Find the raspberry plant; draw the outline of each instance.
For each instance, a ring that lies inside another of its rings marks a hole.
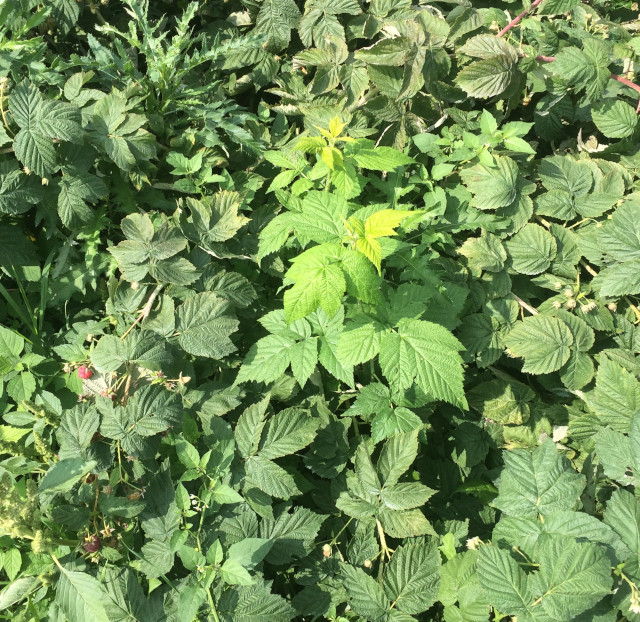
[[[450,3],[403,0],[233,0],[223,3],[149,0],[23,0],[0,6],[0,619],[28,622],[39,620],[268,622],[275,621],[393,622],[426,621],[612,622],[640,620],[640,205],[638,5],[628,2],[552,0]]]

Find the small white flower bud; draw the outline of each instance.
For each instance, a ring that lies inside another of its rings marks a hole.
[[[466,545],[467,549],[472,550],[477,550],[481,543],[482,545],[482,541],[477,535],[476,537],[469,539],[466,541]]]

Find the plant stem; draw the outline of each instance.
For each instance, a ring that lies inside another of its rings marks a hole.
[[[590,275],[594,277],[598,276],[598,273],[588,264],[583,260],[580,260],[580,265],[585,268],[585,269]]]
[[[515,18],[504,28],[499,32],[497,36],[501,37],[514,27],[525,17],[543,1],[541,0],[536,0],[532,3],[530,8],[523,11]]]
[[[347,528],[354,518],[352,516],[334,537],[330,542],[328,546],[332,546],[336,544],[339,537]]]
[[[379,520],[376,517],[376,522],[378,534],[383,554],[382,559],[383,561],[385,556],[389,559],[391,559],[391,554],[393,551],[389,549],[386,542],[386,538],[384,533],[383,528]]]
[[[634,90],[640,94],[640,85],[637,84],[631,81],[626,78],[619,76],[613,73],[610,73],[610,78]],[[536,56],[536,60],[544,62],[551,62],[555,61],[556,57],[539,55]],[[636,109],[636,113],[640,113],[640,99],[638,105]]]
[[[533,315],[537,315],[539,312],[515,294],[513,294],[514,298],[519,305],[523,308],[530,312]]]
[[[121,340],[124,340],[125,338],[130,332],[141,320],[146,319],[150,313],[154,302],[157,297],[165,284],[159,283],[153,291],[144,307],[136,319],[123,335],[122,334]]]

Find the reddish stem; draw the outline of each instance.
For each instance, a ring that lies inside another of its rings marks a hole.
[[[640,94],[640,85],[634,83],[626,78],[617,75],[613,73],[610,73],[610,78],[623,84],[634,90]],[[553,62],[556,57],[540,55],[536,56],[536,60],[544,62]],[[637,107],[636,113],[640,113],[640,100]]]
[[[500,31],[497,36],[501,37],[513,28],[544,0],[534,0],[529,9],[525,9]],[[610,75],[611,79],[615,80],[640,93],[640,85],[636,84],[625,78],[612,73]],[[553,62],[556,57],[539,55],[535,60],[546,62]],[[636,109],[636,113],[640,113],[640,99]]]
[[[515,18],[503,29],[499,32],[497,36],[501,37],[514,27],[536,7],[544,0],[536,0],[532,3],[530,8],[523,11]]]

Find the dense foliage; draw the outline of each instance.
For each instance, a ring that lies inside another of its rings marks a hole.
[[[640,67],[638,6],[622,0],[451,1],[401,0],[102,0],[0,0],[0,518],[0,619],[26,621],[254,622],[333,621],[584,622],[640,621],[640,137],[636,73]]]

